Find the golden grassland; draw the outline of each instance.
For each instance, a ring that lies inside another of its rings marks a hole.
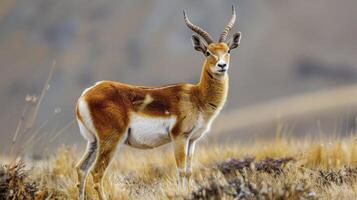
[[[283,199],[357,199],[357,142],[353,136],[341,138],[337,137],[296,138],[279,135],[285,130],[278,127],[277,136],[270,140],[259,140],[247,142],[225,144],[203,141],[198,144],[193,164],[194,170],[190,192],[178,188],[174,158],[170,144],[160,148],[146,151],[133,149],[126,147],[120,149],[113,161],[106,175],[104,184],[107,197],[114,200],[119,199]],[[62,147],[57,153],[43,158],[34,160],[27,158],[18,159],[8,155],[0,156],[0,199],[77,199],[77,177],[75,165],[85,150],[77,147]],[[48,125],[49,120],[42,123],[37,129],[34,125],[42,102],[48,90],[50,81],[55,70],[55,61],[39,97],[27,95],[24,108],[11,142],[9,152],[14,152],[15,145],[23,147],[25,153],[30,146],[34,146],[40,140],[44,140],[50,143],[67,130],[66,129],[75,122],[73,120],[60,130],[49,140],[43,138],[43,127]],[[87,185],[88,199],[97,199],[96,193],[93,188],[90,176]],[[50,119],[54,118],[61,111],[56,109]],[[246,118],[247,113],[254,113],[250,111],[242,115]],[[228,118],[236,119],[237,116]]]
[[[241,144],[210,144],[206,142],[199,144],[195,155],[193,180],[190,192],[178,189],[174,160],[170,145],[165,147],[147,151],[137,150],[126,147],[120,149],[113,161],[105,177],[105,190],[109,199],[357,199],[357,142],[354,137],[323,139],[297,139],[279,136],[269,141],[257,141]],[[40,161],[33,161],[27,160],[20,162],[18,161],[0,168],[0,197],[26,197],[30,199],[75,199],[77,194],[76,184],[77,180],[75,165],[84,150],[73,147],[63,147],[54,155]],[[92,187],[92,180],[89,176],[87,187],[89,199],[97,199],[95,191]]]

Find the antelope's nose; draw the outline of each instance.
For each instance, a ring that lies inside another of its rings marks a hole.
[[[226,63],[220,63],[216,65],[221,68],[222,69],[223,69],[227,66]]]

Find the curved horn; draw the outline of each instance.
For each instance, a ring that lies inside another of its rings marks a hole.
[[[221,34],[219,40],[219,42],[225,42],[228,34],[229,32],[232,28],[234,24],[236,19],[236,15],[234,6],[232,6],[232,15],[231,19],[227,25],[224,30]]]
[[[207,43],[208,44],[212,43],[213,41],[212,37],[205,31],[201,28],[197,26],[190,22],[187,16],[186,15],[185,11],[183,11],[184,19],[186,24],[191,30],[195,32],[203,38]]]

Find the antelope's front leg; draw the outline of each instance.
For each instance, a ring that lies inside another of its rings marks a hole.
[[[173,145],[175,158],[177,167],[178,175],[179,186],[184,189],[187,187],[186,172],[186,163],[187,157],[188,141],[187,137],[183,136],[184,135],[180,135],[173,138]]]
[[[191,185],[190,183],[190,179],[192,174],[192,161],[195,148],[196,142],[196,140],[191,140],[193,139],[189,140],[187,149],[186,164],[186,176],[188,187],[189,190]]]

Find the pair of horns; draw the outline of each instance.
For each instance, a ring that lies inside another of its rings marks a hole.
[[[201,28],[198,26],[191,23],[186,15],[185,11],[183,11],[184,19],[187,26],[193,31],[199,35],[209,44],[213,43],[213,40],[209,33],[205,31]],[[232,6],[232,16],[229,22],[224,29],[224,31],[220,34],[219,41],[220,42],[225,42],[227,38],[227,36],[229,32],[232,28],[235,22],[236,18],[236,14],[234,6]]]

